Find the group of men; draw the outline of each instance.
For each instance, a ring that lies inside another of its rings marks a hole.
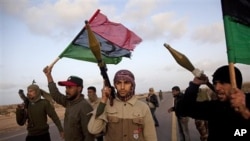
[[[128,70],[120,70],[114,75],[113,83],[116,90],[116,96],[113,100],[113,104],[110,104],[110,97],[112,89],[104,84],[102,91],[102,97],[96,103],[97,96],[94,94],[96,90],[93,86],[88,88],[89,103],[82,94],[83,86],[83,80],[75,76],[71,76],[65,81],[59,81],[58,85],[66,87],[65,95],[60,92],[55,83],[51,74],[52,68],[47,66],[43,70],[47,78],[48,82],[49,91],[54,101],[66,108],[63,129],[55,110],[48,101],[40,99],[39,88],[32,86],[28,87],[28,95],[29,103],[26,107],[20,105],[17,109],[17,118],[18,124],[23,125],[27,119],[28,123],[27,129],[28,131],[27,141],[50,140],[46,116],[49,115],[56,124],[61,135],[66,141],[93,141],[98,137],[101,141],[104,137],[106,141],[118,141],[126,140],[131,141],[135,140],[150,141],[157,141],[156,128],[159,124],[152,114],[152,109],[145,103],[135,97],[135,88],[136,86],[134,74]],[[199,88],[199,86],[208,82],[208,78],[202,79],[196,77],[191,81],[182,98],[175,102],[174,108],[170,108],[169,112],[175,111],[178,116],[207,120],[209,128],[208,141],[223,140],[228,137],[233,140],[242,141],[250,140],[250,102],[249,95],[245,95],[240,89],[242,84],[242,77],[240,72],[235,66],[237,88],[232,87],[229,77],[229,66],[224,66],[217,69],[213,75],[213,85],[218,98],[217,100],[200,102],[196,100]],[[238,136],[237,131],[243,129],[247,131],[243,136]],[[179,87],[173,87],[172,91],[179,91]],[[190,140],[183,135],[183,141]]]
[[[66,90],[65,91],[66,95],[61,93],[53,79],[51,72],[52,72],[52,67],[46,66],[43,71],[47,78],[49,91],[54,101],[66,108],[65,109],[64,124],[63,129],[59,119],[55,112],[55,110],[46,99],[36,98],[32,98],[30,91],[34,88],[27,87],[28,93],[27,95],[29,102],[27,106],[22,105],[18,106],[16,115],[18,124],[23,125],[27,122],[27,126],[28,134],[25,141],[50,141],[49,128],[47,121],[47,114],[51,117],[46,107],[47,105],[54,114],[56,118],[52,118],[56,124],[61,134],[61,137],[66,141],[93,141],[96,139],[100,141],[105,137],[105,141],[134,140],[157,141],[157,137],[154,122],[149,108],[147,104],[139,100],[135,96],[135,78],[132,72],[125,70],[121,70],[116,73],[113,81],[116,92],[116,97],[113,101],[113,105],[110,105],[111,88],[104,85],[102,91],[102,98],[98,101],[95,93],[96,91],[95,87],[88,87],[89,103],[84,97],[82,93],[83,87],[83,80],[76,76],[71,76],[65,81],[59,81],[57,85],[65,86]],[[38,106],[41,101],[45,101],[43,105],[39,107]],[[39,88],[36,89],[35,95],[39,94]],[[38,118],[42,122],[36,122]],[[38,108],[33,111],[34,107]],[[43,128],[43,132],[39,129]],[[46,139],[41,137],[46,136]],[[32,87],[35,86],[33,83]]]

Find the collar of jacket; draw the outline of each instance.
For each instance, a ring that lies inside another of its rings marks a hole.
[[[136,104],[137,99],[134,94],[132,97],[132,98],[125,102],[120,100],[120,99],[116,97],[116,100],[122,102],[127,103],[133,106],[134,104],[135,106],[135,102]]]

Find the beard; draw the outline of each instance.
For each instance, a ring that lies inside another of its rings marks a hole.
[[[75,93],[71,95],[68,93],[66,93],[66,96],[67,100],[73,101],[71,100],[77,99],[75,98],[79,95],[78,94],[76,91]]]

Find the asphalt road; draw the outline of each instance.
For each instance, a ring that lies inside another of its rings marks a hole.
[[[164,93],[163,95],[163,99],[164,100],[160,101],[160,105],[158,109],[156,111],[156,115],[158,119],[160,126],[156,128],[157,131],[158,141],[178,141],[178,130],[176,118],[174,112],[170,113],[167,112],[168,109],[173,106],[173,98],[171,93]],[[191,139],[191,141],[200,141],[199,136],[199,134],[195,126],[194,121],[194,120],[190,118],[189,123],[189,128]]]
[[[175,113],[168,114],[167,109],[173,105],[173,99],[171,94],[164,93],[163,95],[163,99],[160,103],[160,107],[156,110],[156,115],[158,119],[160,126],[156,128],[157,131],[158,141],[178,141],[178,128],[176,124],[176,118],[174,114]],[[22,129],[13,131],[3,134],[0,135],[0,141],[25,141],[25,138],[27,133],[25,129],[25,128]],[[199,141],[199,134],[195,127],[193,119],[190,119],[189,123],[189,127],[191,139],[191,141]],[[50,134],[52,141],[62,141],[62,140],[59,135],[58,131],[55,125],[51,123],[50,128]]]

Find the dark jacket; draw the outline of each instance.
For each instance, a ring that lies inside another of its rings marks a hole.
[[[65,107],[66,108],[64,122],[64,127],[65,141],[94,141],[94,135],[90,134],[87,128],[88,123],[91,116],[91,115],[87,113],[90,113],[93,109],[89,103],[85,100],[83,96],[80,98],[76,100],[72,101],[67,100],[66,96],[60,93],[55,83],[49,83],[49,90],[51,94],[53,99],[59,104]]]
[[[155,107],[159,107],[159,104],[156,94],[150,94],[152,95],[149,94],[147,99],[146,100],[146,101],[153,103]]]
[[[180,92],[179,94],[174,97],[174,106],[172,108],[173,112],[174,110],[177,117],[183,117],[185,116],[180,114],[182,114],[180,110],[179,112],[179,106],[177,105],[181,105],[179,103],[181,102],[184,96],[184,94]]]
[[[44,99],[41,99],[34,103],[29,102],[31,103],[28,104],[28,109],[23,109],[17,108],[16,111],[16,120],[18,124],[22,126],[23,125],[26,123],[26,119],[28,122],[27,128],[28,132],[28,135],[33,136],[41,135],[49,132],[49,126],[47,122],[47,116],[49,116],[53,121],[57,127],[60,133],[61,131],[62,133],[63,129],[60,120],[58,116],[55,111],[54,107],[51,105],[49,101]]]
[[[200,102],[196,101],[196,98],[198,93],[199,85],[196,85],[191,82],[190,81],[189,87],[186,89],[185,94],[183,100],[179,106],[180,106],[180,111],[181,113],[186,115],[192,117],[196,119],[208,120],[208,126],[209,134],[208,141],[215,141],[224,140],[228,138],[229,139],[233,141],[250,141],[250,120],[245,119],[231,107],[229,102],[222,102],[217,100]],[[247,107],[250,108],[250,96],[246,95],[247,101],[246,99],[247,105]],[[242,136],[239,136],[239,131],[241,134],[241,129],[246,129],[247,133]]]

